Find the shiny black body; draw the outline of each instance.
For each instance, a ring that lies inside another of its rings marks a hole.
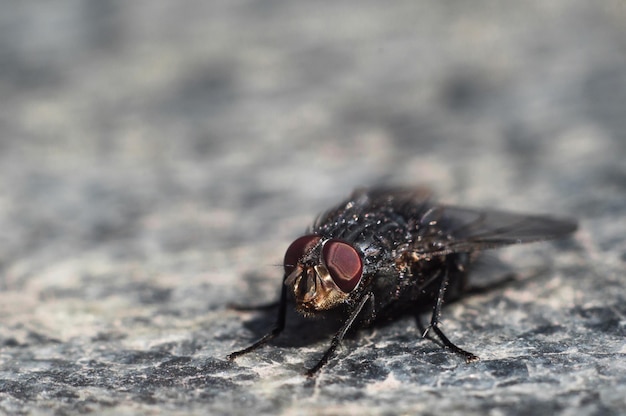
[[[440,311],[445,301],[460,297],[466,287],[468,268],[476,253],[483,250],[519,243],[524,243],[561,237],[573,232],[576,228],[576,222],[542,216],[523,215],[491,210],[477,210],[439,205],[432,202],[429,191],[423,188],[407,189],[358,189],[347,199],[320,216],[306,234],[320,236],[322,241],[339,241],[349,244],[359,255],[362,262],[362,273],[358,285],[344,297],[336,307],[345,310],[345,323],[332,340],[330,347],[315,367],[306,372],[311,376],[326,363],[346,333],[355,323],[364,324],[393,317],[400,313],[433,310],[426,332],[433,331],[446,347],[463,356],[469,362],[477,360],[477,356],[454,345],[438,328]],[[276,327],[264,337],[246,349],[230,354],[231,359],[256,349],[280,333],[284,327],[285,313],[289,288],[283,284]],[[309,258],[316,254],[312,249]],[[326,313],[324,309],[315,313]]]
[[[433,303],[437,298],[442,274],[447,270],[449,283],[445,295],[446,300],[459,297],[467,284],[467,268],[471,260],[468,253],[450,253],[432,256],[425,256],[417,260],[407,257],[413,253],[426,253],[439,250],[445,242],[455,240],[454,232],[458,225],[455,219],[445,215],[445,211],[428,201],[428,191],[419,189],[411,191],[367,190],[358,191],[348,200],[319,217],[309,231],[330,238],[336,238],[352,243],[363,256],[363,285],[350,297],[356,300],[365,292],[372,292],[369,311],[362,318],[367,322],[394,317],[397,313],[412,309],[417,311],[432,307]]]

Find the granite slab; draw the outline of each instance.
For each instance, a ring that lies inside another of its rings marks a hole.
[[[0,414],[287,414],[617,415],[626,413],[626,162],[626,10],[620,1],[431,2],[401,1],[382,4],[374,1],[299,2],[234,0],[203,2],[63,0],[48,4],[27,0],[4,5],[0,18],[0,266]],[[580,227],[572,239],[510,248],[487,255],[486,266],[472,275],[472,284],[487,289],[443,308],[443,330],[458,344],[482,358],[470,365],[422,336],[410,317],[351,333],[328,365],[312,380],[302,374],[325,350],[337,324],[332,320],[306,320],[290,312],[286,332],[266,347],[230,363],[225,356],[264,333],[274,323],[274,312],[240,312],[227,308],[230,303],[257,304],[277,299],[284,251],[318,214],[359,185],[428,185],[442,202],[575,217]]]

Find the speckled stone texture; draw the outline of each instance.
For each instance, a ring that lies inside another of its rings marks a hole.
[[[355,1],[311,2],[224,0],[176,2],[63,0],[49,3],[22,1],[3,5],[0,15],[0,372],[0,414],[256,414],[609,415],[626,413],[626,9],[622,1],[405,1],[393,2]],[[277,298],[284,249],[319,213],[358,186],[374,184],[427,184],[443,202],[570,216],[580,219],[580,231],[570,240],[507,248],[488,261],[495,266],[473,274],[475,285],[492,288],[445,307],[442,328],[451,339],[482,358],[471,366],[420,335],[411,318],[352,333],[315,380],[301,374],[319,359],[337,325],[333,320],[309,321],[290,314],[286,334],[261,350],[229,363],[224,357],[264,333],[274,323],[274,312],[242,313],[226,308],[229,303],[261,304]],[[506,275],[515,277],[506,284],[493,284]]]

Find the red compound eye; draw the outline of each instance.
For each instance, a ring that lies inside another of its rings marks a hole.
[[[301,258],[315,246],[322,237],[315,235],[306,235],[294,240],[285,253],[284,262],[284,269],[287,276],[293,272]]]
[[[329,240],[324,245],[322,252],[322,256],[324,264],[328,270],[334,282],[343,292],[348,293],[352,291],[357,285],[361,279],[363,267],[361,258],[359,254],[353,246],[345,242],[338,240]]]

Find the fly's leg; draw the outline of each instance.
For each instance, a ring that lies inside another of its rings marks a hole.
[[[367,302],[372,297],[372,293],[366,293],[360,300],[356,306],[351,312],[349,317],[336,334],[332,338],[330,346],[315,366],[306,371],[305,376],[312,377],[316,373],[326,364],[341,342],[347,332],[352,326],[355,320],[360,313]]]
[[[282,332],[285,326],[285,322],[287,301],[287,288],[283,283],[282,287],[278,310],[277,320],[273,329],[268,333],[251,345],[241,350],[233,352],[227,356],[227,359],[231,361],[240,356],[255,350],[274,338]]]
[[[462,349],[452,343],[438,327],[438,326],[431,324],[433,330],[441,340],[443,342],[444,346],[456,353],[465,357],[466,362],[469,363],[474,362],[479,360],[479,357],[472,353],[468,351]]]
[[[280,305],[280,300],[274,301],[264,304],[252,305],[245,305],[232,303],[228,304],[228,308],[234,310],[243,312],[252,311],[264,311],[276,308]]]
[[[441,330],[439,327],[441,309],[443,305],[446,291],[449,283],[449,272],[447,266],[443,276],[431,317],[431,320],[429,325],[421,336],[426,337],[428,333],[431,329],[441,341],[445,347],[458,354],[464,357],[467,363],[478,361],[479,357],[472,353],[462,349],[450,341]]]

